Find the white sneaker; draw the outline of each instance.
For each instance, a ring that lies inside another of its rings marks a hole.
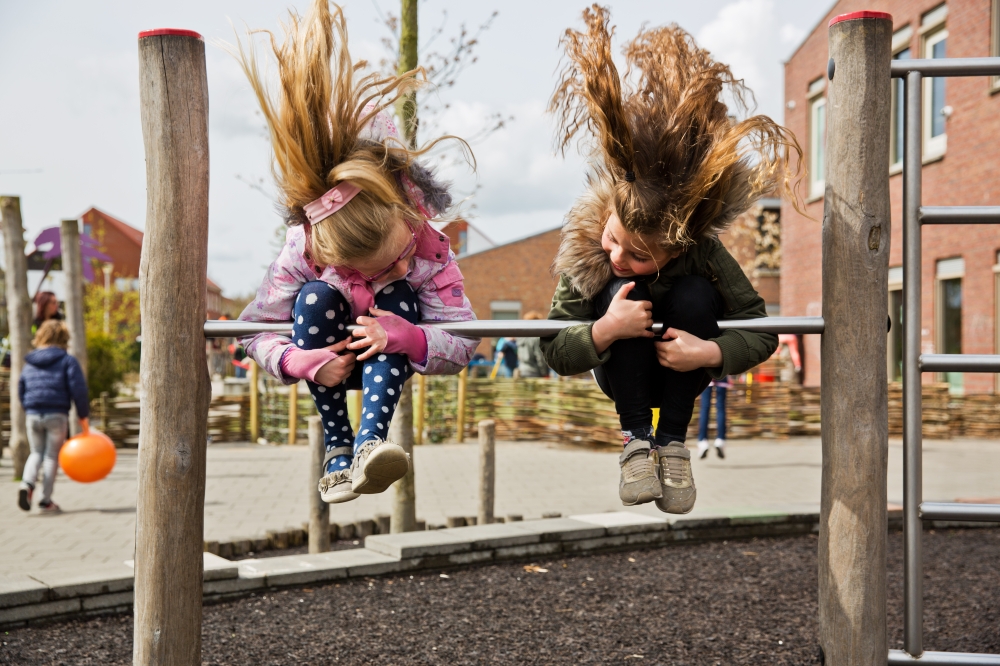
[[[718,458],[723,459],[725,458],[724,447],[725,449],[725,439],[717,438],[714,443]],[[707,455],[707,448],[705,453]]]
[[[409,455],[399,446],[394,443],[379,439],[373,439],[365,442],[355,453],[352,471],[352,491],[359,494],[376,494],[384,491],[408,472],[410,463]]]
[[[703,439],[698,441],[697,445],[698,449],[699,458],[703,459],[707,457],[709,449],[709,443],[707,439]]]

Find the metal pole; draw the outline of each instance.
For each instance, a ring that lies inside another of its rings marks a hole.
[[[922,266],[919,209],[921,200],[922,138],[922,76],[920,72],[910,72],[905,79],[903,206],[903,254],[904,276],[903,357],[904,519],[904,648],[910,655],[918,656],[923,652],[922,635],[923,588],[922,583],[922,525],[918,509],[922,499],[922,419],[921,372],[919,366],[921,346],[921,286]]]

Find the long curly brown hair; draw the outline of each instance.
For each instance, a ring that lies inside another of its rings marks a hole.
[[[559,120],[558,148],[564,152],[578,134],[589,151],[593,169],[584,198],[598,198],[606,215],[614,210],[628,231],[654,236],[663,248],[681,249],[722,230],[760,197],[781,188],[798,204],[797,185],[802,153],[794,134],[762,114],[737,121],[722,97],[727,91],[734,111],[745,112],[753,101],[752,92],[722,63],[715,61],[707,50],[698,47],[691,35],[676,25],[644,29],[623,48],[627,68],[625,77],[620,77],[612,58],[610,17],[608,9],[595,4],[583,12],[585,31],[567,29],[561,41],[566,61],[548,108]],[[795,173],[788,167],[794,155]]]
[[[378,113],[392,107],[401,97],[417,89],[426,81],[422,67],[393,77],[364,71],[368,63],[351,59],[346,22],[342,9],[326,0],[315,0],[304,19],[292,11],[283,27],[284,39],[281,43],[270,30],[251,30],[246,41],[229,48],[243,69],[256,96],[269,131],[273,152],[272,170],[282,197],[281,209],[289,225],[305,223],[304,206],[344,179],[362,188],[360,193],[340,210],[313,226],[313,255],[321,265],[336,265],[376,254],[399,216],[419,225],[425,221],[401,189],[399,177],[403,172],[415,180],[428,171],[414,161],[444,139],[457,139],[464,147],[468,145],[456,137],[440,137],[415,150],[392,138],[379,142],[366,139],[363,131]],[[254,34],[266,34],[277,65],[278,85],[270,91],[259,68]],[[446,192],[436,207],[439,214],[451,201]]]

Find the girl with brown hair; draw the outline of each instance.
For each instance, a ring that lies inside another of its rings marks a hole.
[[[758,198],[780,187],[789,190],[788,154],[802,155],[794,136],[764,115],[737,121],[722,98],[726,93],[736,111],[745,111],[750,91],[678,26],[645,28],[623,48],[627,72],[621,79],[613,61],[608,11],[596,4],[584,11],[585,31],[567,30],[562,40],[567,61],[549,108],[560,120],[559,146],[564,150],[578,134],[586,132],[591,168],[585,192],[568,214],[553,270],[560,275],[549,319],[597,320],[592,324],[571,327],[542,342],[549,365],[564,376],[592,370],[602,390],[615,402],[622,430],[620,497],[626,506],[654,501],[661,511],[687,514],[694,506],[696,493],[685,439],[695,400],[711,380],[743,372],[768,358],[778,345],[775,335],[719,328],[716,320],[766,317],[765,304],[717,236]],[[649,329],[654,321],[664,322],[664,332],[658,338]],[[655,437],[651,418],[654,406],[660,409]]]
[[[257,295],[240,316],[241,321],[293,321],[293,337],[264,333],[241,340],[249,356],[286,385],[305,379],[324,423],[326,453],[319,491],[328,503],[342,502],[383,491],[406,473],[410,460],[401,447],[387,440],[389,425],[406,379],[413,374],[456,374],[469,362],[479,340],[457,338],[434,327],[420,326],[421,321],[475,319],[448,238],[427,223],[451,207],[449,190],[415,159],[438,142],[416,151],[402,144],[386,109],[417,86],[420,69],[397,76],[361,75],[366,63],[351,61],[343,12],[325,0],[316,0],[305,19],[292,13],[281,44],[269,32],[270,45],[277,62],[279,84],[273,93],[262,81],[251,41],[248,51],[241,43],[236,54],[255,92],[269,128],[274,155],[274,172],[289,230],[279,257],[269,268]],[[358,434],[353,433],[347,414],[346,390],[363,389],[363,410]],[[347,327],[356,323],[353,339]]]

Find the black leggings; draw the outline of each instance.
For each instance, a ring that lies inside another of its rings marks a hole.
[[[594,372],[598,385],[615,403],[622,430],[633,430],[652,427],[652,407],[660,408],[656,440],[661,446],[673,441],[684,441],[693,410],[695,399],[712,380],[705,369],[680,372],[660,366],[653,343],[658,338],[633,338],[615,341],[610,347],[611,357],[605,364],[596,368]],[[717,321],[723,313],[723,301],[718,291],[703,277],[690,275],[679,278],[663,298],[653,304],[653,321],[664,322],[664,331],[670,327],[682,330],[703,339],[716,338],[720,333]],[[631,300],[651,300],[648,285],[642,278],[613,278],[596,298],[597,316],[604,316],[613,297],[624,284],[635,281],[636,285],[627,297]]]

